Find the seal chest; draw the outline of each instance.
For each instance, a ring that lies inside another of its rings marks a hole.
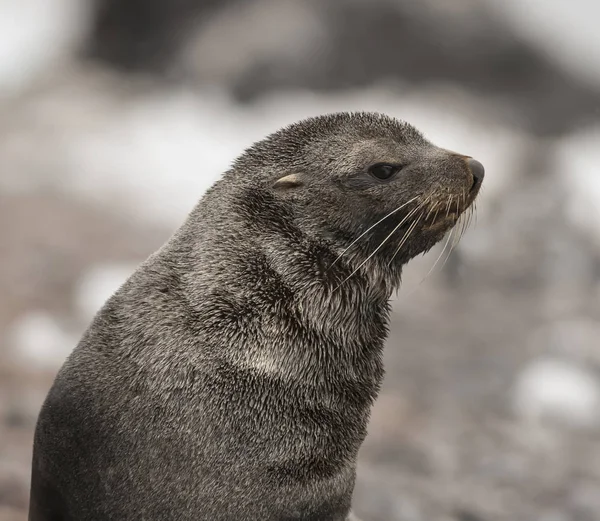
[[[349,519],[357,453],[366,433],[368,415],[383,378],[382,351],[388,328],[390,294],[398,288],[403,264],[432,247],[471,209],[484,177],[483,166],[472,158],[433,146],[413,126],[376,113],[341,113],[304,120],[281,130],[250,147],[206,194],[168,244],[151,256],[105,304],[59,373],[40,413],[35,436],[30,511],[30,521],[70,520],[251,521],[341,521]]]

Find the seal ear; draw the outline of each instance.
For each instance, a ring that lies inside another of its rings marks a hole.
[[[287,189],[296,188],[302,186],[303,184],[300,174],[296,173],[292,173],[280,178],[273,184],[273,188],[278,189]]]

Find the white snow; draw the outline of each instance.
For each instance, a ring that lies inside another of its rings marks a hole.
[[[87,323],[92,319],[105,303],[133,273],[137,266],[126,264],[104,264],[94,266],[86,272],[78,284],[75,295],[75,303],[79,317],[83,323]]]
[[[567,216],[570,221],[592,237],[596,244],[600,247],[600,146],[600,127],[593,127],[568,136],[558,143],[556,147],[556,169],[564,190]]]
[[[73,51],[87,31],[90,3],[82,0],[1,0],[0,5],[0,94],[11,93],[27,85],[38,75],[44,72]]]
[[[600,146],[600,127],[593,127],[568,136],[558,143],[557,150],[557,169],[567,198],[566,202],[567,217],[583,230],[591,234],[600,246]]]
[[[546,420],[556,421],[574,427],[589,427],[597,425],[600,419],[600,383],[595,375],[584,368],[559,358],[546,356],[533,361],[523,371],[520,375],[514,390],[514,408],[524,419],[535,423]]]
[[[9,330],[7,337],[11,357],[20,363],[40,369],[58,369],[76,345],[78,341],[78,336],[68,332],[48,313],[44,311],[33,311],[24,315],[15,322]]]

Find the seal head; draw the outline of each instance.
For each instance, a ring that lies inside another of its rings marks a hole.
[[[328,244],[339,256],[335,261],[360,270],[368,277],[377,276],[388,290],[397,287],[402,265],[416,255],[426,252],[439,241],[473,203],[480,189],[484,176],[483,165],[470,157],[437,147],[431,143],[413,126],[381,114],[365,113],[342,113],[305,120],[285,128],[252,147],[237,161],[233,170],[227,177],[228,182],[239,182],[241,172],[255,183],[259,175],[262,190],[267,191],[287,209],[285,213],[303,233]]]

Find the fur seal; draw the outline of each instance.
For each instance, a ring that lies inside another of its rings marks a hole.
[[[483,166],[474,159],[433,146],[412,126],[378,113],[341,113],[304,120],[281,130],[250,147],[206,194],[172,238],[137,269],[128,281],[108,300],[58,374],[39,415],[35,436],[29,521],[342,521],[349,520],[357,454],[366,434],[369,412],[383,379],[382,351],[388,328],[390,295],[400,284],[402,265],[435,245],[474,201],[484,176]]]

